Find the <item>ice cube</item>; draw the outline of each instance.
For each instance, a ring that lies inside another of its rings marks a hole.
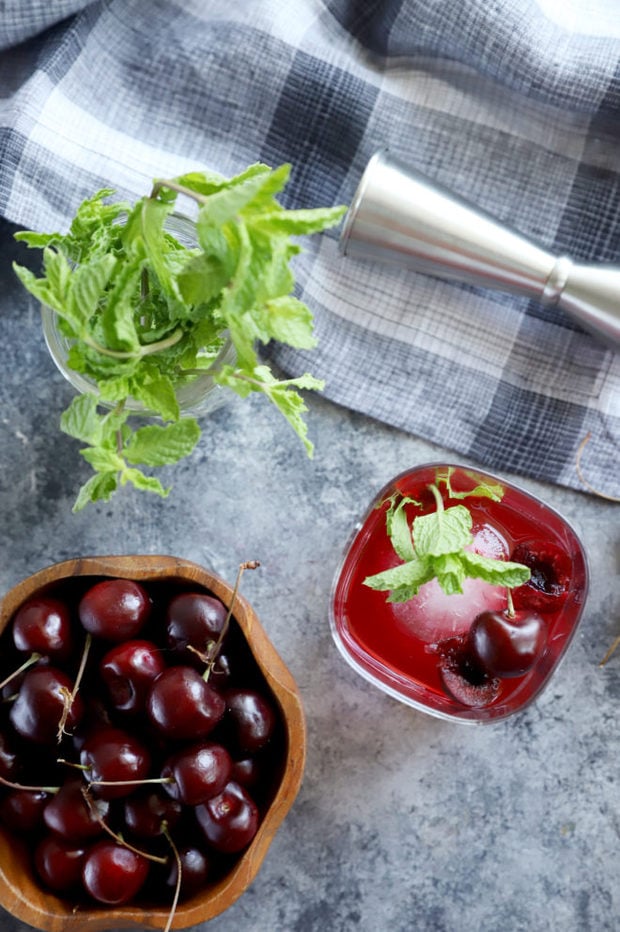
[[[506,605],[506,595],[504,587],[494,586],[479,579],[467,578],[463,584],[463,593],[446,595],[435,578],[422,586],[416,596],[408,602],[392,604],[392,611],[399,627],[424,640],[433,643],[445,638],[465,633],[478,613],[487,610],[502,610]],[[469,548],[482,555],[495,558],[506,558],[508,550],[506,542],[492,526],[484,525],[474,532],[474,539]]]

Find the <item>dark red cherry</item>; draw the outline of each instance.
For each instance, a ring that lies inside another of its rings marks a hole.
[[[153,642],[142,640],[131,640],[115,646],[106,653],[100,662],[99,669],[110,702],[113,708],[120,711],[135,713],[143,709],[152,683],[165,668],[165,663],[161,650]]]
[[[259,823],[259,810],[255,803],[243,787],[231,780],[220,794],[195,808],[196,817],[209,843],[215,850],[225,853],[237,853],[246,847],[255,836]]]
[[[178,847],[178,853],[181,863],[181,877],[180,896],[185,899],[202,890],[208,880],[211,870],[211,862],[205,852],[195,845],[187,844]],[[163,875],[162,883],[165,889],[165,898],[169,898],[177,886],[178,868],[176,858],[172,858]]]
[[[231,779],[245,787],[250,788],[256,785],[260,780],[263,774],[264,768],[264,761],[262,757],[253,756],[233,761],[233,766],[231,775]]]
[[[105,820],[109,811],[109,803],[102,799],[92,799],[89,804],[83,794],[86,784],[81,777],[66,780],[57,793],[51,797],[43,812],[43,819],[46,825],[51,831],[69,841],[75,843],[92,839],[102,834],[103,829],[100,820]]]
[[[43,824],[43,813],[46,805],[51,797],[50,793],[43,791],[19,790],[12,790],[0,802],[0,821],[9,828],[17,833],[28,832],[40,828]]]
[[[517,613],[512,617],[507,613],[487,611],[477,616],[472,625],[468,637],[468,647],[481,664],[492,676],[505,677],[514,677],[522,675],[532,668],[542,653],[546,642],[546,627],[539,616],[530,612],[526,613]]]
[[[79,727],[72,737],[72,746],[76,751],[80,751],[86,739],[96,731],[113,725],[110,715],[110,709],[102,697],[84,692],[83,696],[84,702],[84,714]]]
[[[464,648],[461,639],[449,639],[459,642],[456,646],[449,649],[441,658],[438,663],[438,670],[442,686],[447,694],[461,704],[469,708],[483,708],[494,702],[498,698],[500,687],[499,678],[490,676]]]
[[[137,837],[147,839],[155,838],[161,835],[164,823],[168,829],[173,829],[178,823],[182,814],[182,804],[168,795],[165,795],[160,787],[138,790],[130,795],[124,802],[124,820],[127,827]]]
[[[164,784],[167,792],[174,798],[187,805],[196,805],[204,802],[222,791],[230,778],[232,767],[232,760],[228,751],[222,745],[211,742],[203,742],[183,749],[167,759],[162,769],[161,776],[172,781]]]
[[[56,892],[66,893],[78,887],[81,881],[83,861],[86,851],[85,847],[55,835],[48,835],[40,841],[34,851],[34,863],[38,875],[46,887]]]
[[[146,746],[136,737],[121,729],[111,727],[98,730],[88,737],[80,752],[80,763],[85,771],[93,792],[102,799],[113,799],[126,796],[135,790],[137,784],[149,777],[151,756]]]
[[[125,579],[107,579],[95,584],[83,596],[78,607],[78,614],[83,627],[93,635],[109,641],[120,642],[137,637],[151,613],[151,601],[146,591],[139,583]]]
[[[166,737],[175,740],[198,740],[207,736],[224,715],[226,706],[225,701],[219,693],[206,683],[200,673],[193,668],[184,665],[167,668],[153,683],[147,701],[147,711],[151,720],[160,733]]]
[[[23,737],[40,744],[53,744],[57,741],[58,731],[67,700],[73,690],[73,682],[63,671],[51,666],[36,667],[27,671],[8,717],[16,731]],[[78,691],[70,706],[66,722],[65,729],[70,732],[82,719],[84,712],[84,704]]]
[[[227,617],[227,610],[220,600],[205,593],[183,592],[172,598],[167,608],[166,621],[167,644],[180,658],[182,663],[192,663],[188,644],[204,655],[207,651],[210,645],[218,639]]]
[[[39,596],[29,600],[20,607],[14,617],[11,629],[15,646],[21,653],[37,653],[49,658],[55,662],[61,662],[69,658],[73,649],[73,638],[69,607],[57,599]]]
[[[148,873],[148,860],[128,847],[112,840],[103,839],[86,852],[83,863],[82,876],[84,888],[96,901],[109,905],[119,906],[130,902],[140,890],[146,880]]]
[[[0,777],[8,780],[15,781],[15,778],[20,768],[20,760],[17,749],[15,748],[14,743],[8,735],[0,730]]]
[[[254,690],[237,688],[228,690],[225,694],[226,704],[226,724],[232,731],[236,745],[240,750],[252,754],[263,748],[273,735],[276,722],[276,714],[270,702],[262,695]]]
[[[512,597],[515,608],[527,608],[544,613],[556,611],[566,598],[570,587],[572,566],[569,554],[551,541],[531,540],[517,544],[511,555],[510,560],[526,565],[530,569],[531,575],[529,582],[512,590]]]

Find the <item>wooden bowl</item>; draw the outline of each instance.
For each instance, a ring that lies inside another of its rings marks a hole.
[[[267,636],[251,606],[239,593],[235,599],[233,615],[280,710],[284,728],[284,756],[280,779],[254,839],[229,872],[177,907],[171,928],[182,929],[204,922],[221,913],[237,900],[255,878],[275,833],[291,807],[301,784],[305,762],[306,732],[302,704],[296,683]],[[0,905],[20,920],[46,932],[96,932],[123,928],[163,929],[170,915],[167,906],[133,905],[118,907],[75,905],[43,889],[34,878],[25,846],[11,834],[0,827]],[[6,594],[0,606],[0,634],[5,628],[20,605],[32,596],[58,585],[61,581],[85,577],[117,577],[146,582],[157,582],[196,586],[209,591],[230,607],[233,587],[197,564],[168,556],[146,555],[90,557],[61,562],[35,573],[19,583]]]

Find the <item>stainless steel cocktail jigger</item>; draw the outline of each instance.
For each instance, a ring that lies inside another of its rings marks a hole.
[[[385,151],[379,151],[369,160],[342,228],[341,249],[346,256],[397,263],[432,276],[531,297],[545,304],[558,306],[582,326],[616,349],[620,346],[620,266],[578,263],[565,256],[555,256],[534,242],[450,192],[433,183]]]

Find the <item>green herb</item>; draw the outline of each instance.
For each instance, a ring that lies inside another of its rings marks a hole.
[[[292,294],[295,282],[289,262],[301,249],[290,237],[315,233],[337,224],[347,207],[287,210],[275,198],[287,183],[291,166],[284,165],[274,170],[257,163],[232,179],[198,172],[154,183],[151,194],[133,204],[107,201],[114,192],[105,188],[81,204],[67,234],[20,232],[15,238],[43,251],[43,273],[39,278],[24,266],[13,265],[25,288],[58,316],[59,331],[72,342],[67,365],[93,382],[93,393],[77,397],[61,416],[61,429],[86,445],[80,452],[96,472],[80,490],[74,511],[93,501],[108,500],[118,487],[130,483],[138,489],[166,496],[170,490],[140,468],[169,465],[190,454],[201,436],[197,420],[181,413],[176,391],[208,370],[214,382],[244,397],[255,391],[264,394],[285,416],[312,456],[304,415],[307,409],[299,390],[321,390],[323,383],[309,374],[279,381],[259,358],[256,345],[276,341],[307,350],[315,345],[312,311]],[[185,195],[197,202],[195,249],[184,246],[166,229],[166,220],[175,208],[178,195]],[[131,422],[130,400],[164,422],[135,428]],[[235,348],[235,364],[213,365],[228,336]]]
[[[455,467],[445,467],[445,471],[438,471],[436,478],[437,486],[445,485],[450,498],[455,500],[471,497],[480,497],[489,498],[494,501],[498,502],[502,500],[504,493],[504,487],[499,483],[493,482],[482,478],[474,472],[463,469],[463,473],[477,483],[474,488],[470,490],[460,491],[453,489],[451,482],[451,478],[455,471]]]
[[[463,498],[473,495],[501,500],[503,489],[496,484],[480,484],[470,491],[454,492],[450,485],[451,471],[443,475],[437,475],[435,484],[430,485],[436,504],[436,511],[415,516],[410,527],[405,509],[409,506],[422,507],[421,503],[396,493],[378,507],[387,504],[386,517],[386,528],[396,554],[405,562],[387,570],[366,578],[364,584],[376,590],[389,591],[388,602],[406,602],[417,594],[421,586],[435,578],[446,594],[461,593],[464,580],[469,577],[479,578],[491,584],[510,588],[521,585],[530,578],[530,569],[522,564],[482,556],[468,549],[472,542],[472,515],[465,505],[456,505],[445,508],[438,486],[443,483],[447,486],[451,498]]]

